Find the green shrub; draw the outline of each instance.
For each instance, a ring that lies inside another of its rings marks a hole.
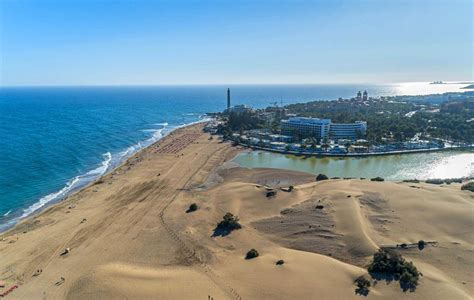
[[[362,275],[357,278],[356,278],[354,282],[357,285],[356,292],[358,294],[367,296],[369,292],[369,287],[370,289],[371,284],[369,280],[365,278],[366,277]]]
[[[198,208],[197,204],[196,203],[192,203],[189,207],[187,211],[188,213],[196,211]]]
[[[326,175],[322,174],[318,174],[316,178],[316,182],[317,181],[327,180],[328,178]]]
[[[225,233],[229,233],[234,230],[242,228],[241,227],[241,226],[238,221],[240,221],[238,217],[229,212],[228,212],[223,216],[223,220],[217,224],[217,226],[216,230],[221,231]]]
[[[371,181],[382,182],[384,181],[384,178],[380,177],[374,177],[376,178],[372,178]]]
[[[419,250],[423,250],[425,246],[425,244],[426,244],[424,240],[420,240],[418,243],[418,248]]]
[[[366,276],[361,275],[354,281],[356,285],[360,288],[367,288],[371,286],[371,285],[370,281],[366,278],[364,277]]]
[[[406,288],[413,289],[418,285],[419,276],[420,274],[417,269],[413,264],[412,262],[404,262],[401,272],[400,279],[399,279],[401,286]]]
[[[245,259],[252,259],[258,257],[259,255],[258,251],[256,249],[252,249],[248,251],[246,255]]]
[[[461,190],[467,190],[473,192],[474,192],[474,181],[470,181],[472,182],[469,182],[461,186]]]
[[[408,262],[399,254],[395,252],[389,252],[388,250],[380,249],[373,257],[373,261],[369,264],[368,269],[369,273],[374,277],[381,274],[385,276],[385,278],[392,278],[395,280],[399,280],[401,288],[407,291],[407,289],[414,290],[418,284],[419,277],[421,274],[413,264],[412,262]]]
[[[266,197],[272,197],[276,196],[276,193],[278,192],[274,191],[267,191],[266,193]]]
[[[425,182],[429,184],[433,184],[440,185],[444,183],[444,181],[440,179],[427,179]]]
[[[400,284],[406,286],[416,286],[418,283],[418,279],[416,278],[410,273],[406,271],[405,270],[399,278]]]
[[[410,183],[417,183],[421,182],[417,179],[406,179],[408,180],[403,180],[403,182]]]
[[[456,183],[462,183],[462,179],[460,178],[449,178],[451,179],[446,179],[443,181],[447,184]]]

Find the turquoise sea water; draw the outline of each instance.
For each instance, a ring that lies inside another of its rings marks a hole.
[[[172,86],[166,87],[44,87],[0,88],[0,230],[12,225],[19,218],[24,217],[59,199],[108,171],[129,155],[158,139],[177,126],[200,120],[204,113],[224,110],[226,104],[225,95],[227,86]],[[423,94],[459,90],[460,85],[447,85],[411,84],[407,85],[314,85],[288,86],[281,85],[253,86],[231,86],[233,104],[247,104],[256,107],[265,107],[276,101],[284,104],[342,97],[351,97],[359,90],[367,89],[370,95]]]

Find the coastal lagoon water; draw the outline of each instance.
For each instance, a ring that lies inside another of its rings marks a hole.
[[[290,155],[260,151],[254,151],[242,153],[235,157],[233,161],[245,168],[275,168],[299,171],[315,174],[323,173],[330,177],[336,177],[371,178],[379,176],[389,180],[418,179],[447,178],[474,177],[474,152],[458,151],[450,151],[396,155],[361,157],[356,158],[352,157],[345,158],[327,157],[309,157]]]
[[[165,134],[178,126],[201,120],[204,113],[222,111],[226,105],[225,95],[227,86],[158,86],[152,87],[37,87],[0,88],[0,230],[12,225],[15,221],[56,201],[108,171],[128,156],[159,139]],[[232,104],[245,104],[260,108],[268,106],[273,102],[286,104],[316,100],[327,100],[352,97],[359,90],[367,90],[371,96],[438,93],[452,91],[466,91],[459,89],[465,85],[452,84],[432,85],[425,83],[374,85],[241,85],[231,86]]]

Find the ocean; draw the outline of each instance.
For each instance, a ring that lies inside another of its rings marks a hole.
[[[226,86],[137,86],[129,87],[0,87],[0,230],[10,227],[19,220],[63,198],[69,193],[91,182],[140,149],[158,140],[176,127],[202,120],[205,113],[221,111],[226,107]],[[351,97],[359,90],[367,90],[370,96],[437,93],[460,90],[463,85],[431,85],[427,83],[415,84],[363,85],[231,85],[232,104],[245,104],[260,108],[268,106],[275,102],[284,104]]]

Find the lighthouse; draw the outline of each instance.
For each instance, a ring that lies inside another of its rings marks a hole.
[[[227,92],[227,109],[230,109],[231,105],[230,90],[228,87]]]

